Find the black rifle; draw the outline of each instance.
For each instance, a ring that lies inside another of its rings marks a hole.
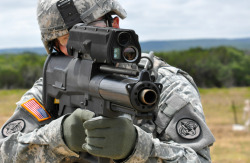
[[[116,117],[125,114],[129,114],[137,118],[152,118],[154,110],[158,105],[162,84],[151,82],[151,77],[149,72],[145,70],[140,71],[132,69],[122,68],[117,67],[118,64],[130,63],[138,65],[141,58],[141,50],[137,35],[133,30],[125,29],[104,28],[87,26],[81,24],[77,24],[70,30],[70,34],[67,46],[69,56],[52,54],[47,57],[44,67],[43,100],[45,108],[56,118],[67,113],[71,113],[77,108],[87,109],[93,111],[97,116]],[[55,99],[60,100],[59,105],[55,105]]]

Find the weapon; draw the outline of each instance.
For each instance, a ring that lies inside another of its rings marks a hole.
[[[98,116],[114,117],[128,114],[137,118],[152,118],[154,109],[157,107],[162,86],[161,84],[151,81],[150,73],[145,70],[140,71],[131,69],[117,67],[117,65],[125,63],[138,64],[141,57],[141,50],[137,35],[133,30],[127,29],[116,29],[107,27],[105,28],[86,26],[82,24],[77,24],[70,30],[70,34],[67,46],[68,54],[72,56],[52,55],[48,56],[44,66],[44,70],[43,99],[45,108],[53,115],[57,117],[72,112],[77,108],[87,109],[92,111]],[[60,100],[59,106],[54,104],[55,98]]]

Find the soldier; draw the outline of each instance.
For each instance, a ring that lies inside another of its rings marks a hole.
[[[52,113],[47,111],[43,106],[42,91],[42,78],[38,80],[30,90],[25,93],[17,104],[16,110],[12,116],[4,125],[1,130],[0,137],[0,158],[1,162],[86,162],[98,162],[98,157],[107,158],[108,162],[206,162],[211,162],[209,148],[215,141],[213,136],[206,124],[198,90],[192,78],[185,72],[169,65],[158,58],[154,56],[154,70],[157,74],[156,81],[163,84],[163,89],[158,107],[153,119],[149,120],[134,121],[134,124],[129,120],[125,118],[108,118],[94,117],[94,113],[85,110],[77,109],[71,114],[58,117]],[[83,23],[87,25],[103,27],[110,26],[117,28],[119,27],[119,17],[114,18],[110,15],[117,15],[123,19],[126,17],[126,12],[116,0],[39,0],[37,12],[38,22],[40,26],[43,43],[48,53],[52,55],[52,51],[55,50],[57,55],[67,55],[66,47],[69,29],[76,23]],[[63,7],[69,4],[70,13],[74,15],[72,19],[59,12],[58,8]]]

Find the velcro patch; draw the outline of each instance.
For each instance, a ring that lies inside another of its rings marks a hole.
[[[11,122],[10,122],[3,127],[2,132],[3,136],[6,137],[14,133],[21,131],[25,128],[25,124],[24,120],[18,119],[19,120],[15,120]]]
[[[40,122],[51,118],[51,117],[41,104],[34,98],[31,99],[21,105],[23,107],[30,113]]]
[[[194,120],[192,119],[186,118],[182,118],[184,119],[179,120],[176,127],[177,132],[182,138],[189,139],[194,139],[198,137],[200,135],[201,131],[200,125]]]

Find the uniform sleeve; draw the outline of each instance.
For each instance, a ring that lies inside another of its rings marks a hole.
[[[163,90],[161,94],[159,106],[156,115],[156,119],[152,122],[145,123],[136,127],[138,135],[135,149],[129,158],[124,162],[148,162],[152,163],[161,162],[176,163],[174,162],[185,163],[189,162],[196,163],[203,162],[201,163],[211,162],[209,147],[213,144],[215,140],[211,132],[206,124],[199,95],[198,90],[192,80],[192,78],[182,71],[173,67],[168,68],[160,68],[159,71],[158,82],[163,83]]]
[[[61,122],[63,118],[62,116],[61,118],[54,120],[48,124],[40,128],[35,128],[32,132],[26,133],[18,132],[11,134],[11,135],[0,140],[0,158],[1,162],[14,162],[18,163],[29,162],[59,162],[68,156],[73,156],[78,157],[78,155],[70,150],[66,145],[63,140],[61,132]]]
[[[66,145],[63,140],[62,135],[62,129],[61,124],[64,118],[64,117],[57,119],[53,120],[42,106],[42,79],[39,79],[30,90],[25,93],[19,102],[17,102],[17,108],[13,115],[9,119],[3,126],[1,129],[0,138],[0,162],[14,162],[18,163],[29,162],[58,162],[68,156],[73,156],[78,157],[78,155],[70,150]]]

